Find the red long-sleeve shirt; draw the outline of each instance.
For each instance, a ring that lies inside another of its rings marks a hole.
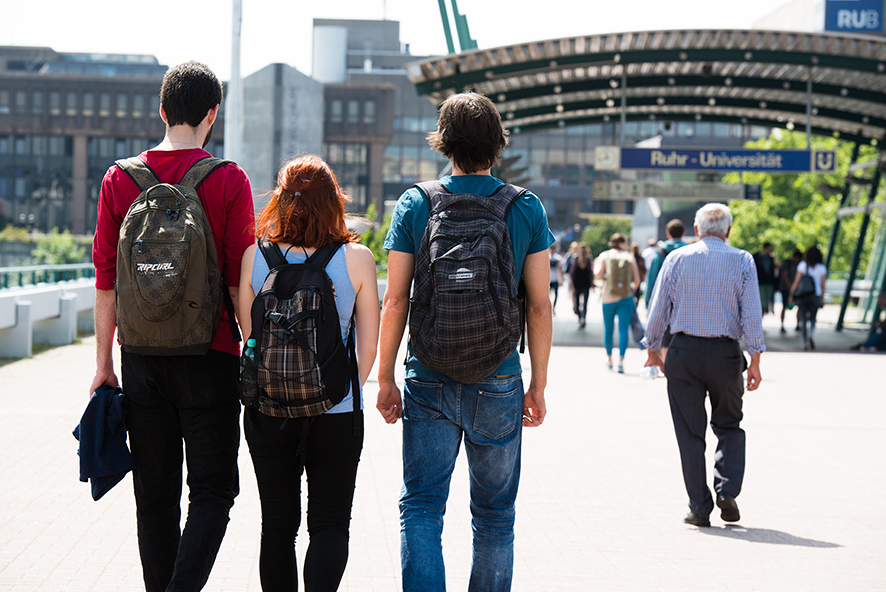
[[[210,175],[197,191],[212,230],[222,276],[227,287],[239,287],[241,254],[254,242],[254,205],[249,179],[240,167],[232,163],[219,168]],[[129,208],[140,192],[135,184],[127,174],[115,166],[111,166],[103,178],[99,199],[96,231],[93,243],[93,262],[96,269],[96,289],[112,290],[116,281],[117,246],[120,226]],[[177,183],[196,161],[210,155],[201,149],[166,151],[150,150],[139,155],[163,182]],[[219,325],[210,348],[238,355],[239,347],[232,338],[226,310],[223,306]]]

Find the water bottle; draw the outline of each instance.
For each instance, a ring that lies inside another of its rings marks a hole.
[[[240,370],[240,399],[242,404],[247,407],[259,407],[259,396],[257,380],[257,363],[255,357],[255,351],[256,341],[251,338],[247,340],[245,349],[241,357]]]
[[[640,373],[640,378],[647,381],[656,379],[664,377],[664,374],[660,367],[656,366],[647,366],[649,367],[644,367]]]

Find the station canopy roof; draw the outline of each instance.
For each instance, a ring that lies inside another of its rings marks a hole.
[[[883,140],[886,133],[886,40],[877,37],[836,34],[754,30],[675,30],[619,33],[564,38],[476,50],[408,63],[406,72],[419,93],[437,104],[453,93],[471,90],[484,94],[496,103],[508,127],[516,133],[560,126],[620,121],[624,79],[627,121],[711,121],[805,130],[807,115],[807,99],[811,97],[811,132],[820,135],[839,135],[842,139],[864,143]]]

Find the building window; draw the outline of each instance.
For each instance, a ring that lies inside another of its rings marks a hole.
[[[126,118],[128,115],[128,95],[122,94],[116,94],[116,106],[115,113],[117,118]]]
[[[14,153],[17,155],[27,155],[27,137],[14,137]]]
[[[44,156],[48,154],[48,141],[47,136],[40,135],[36,135],[31,137],[31,151],[33,155],[38,156]]]
[[[376,100],[365,100],[364,103],[364,107],[363,122],[366,124],[376,124]]]
[[[0,136],[0,155],[9,154],[9,141],[8,137],[4,136]]]
[[[135,118],[142,118],[144,115],[145,101],[143,95],[134,95],[132,98],[132,116]]]
[[[73,117],[77,115],[77,93],[73,92],[66,92],[66,116]]]
[[[118,159],[125,158],[128,156],[127,142],[126,139],[116,139],[114,145],[115,153],[114,157]]]
[[[15,91],[15,113],[20,115],[24,115],[27,111],[27,93],[24,91]]]
[[[31,104],[31,110],[32,114],[37,115],[41,115],[43,112],[43,91],[33,91],[32,95]]]
[[[100,117],[109,117],[111,113],[111,95],[108,93],[99,93],[99,104],[98,113]]]
[[[348,100],[347,117],[347,123],[359,123],[359,100]]]
[[[159,113],[160,101],[159,96],[155,95],[151,95],[149,102],[149,117],[152,119],[156,119],[160,117]]]
[[[330,102],[330,121],[334,123],[338,123],[342,122],[343,114],[343,104],[341,100],[335,99]]]
[[[88,117],[93,116],[95,111],[95,97],[94,93],[90,92],[84,92],[82,98],[82,115]]]
[[[14,193],[16,198],[23,199],[27,196],[27,179],[20,177],[15,179],[15,186]]]
[[[67,138],[64,136],[49,136],[49,145],[48,147],[50,156],[66,156],[66,143]]]
[[[50,115],[56,116],[61,115],[61,93],[57,91],[53,91],[49,93],[49,109]]]
[[[0,115],[5,115],[11,112],[10,100],[10,96],[9,91],[4,90],[0,90]]]

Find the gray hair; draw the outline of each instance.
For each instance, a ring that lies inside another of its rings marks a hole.
[[[710,203],[700,208],[696,213],[694,222],[700,236],[711,234],[719,234],[725,236],[732,224],[733,218],[728,207],[724,205],[715,203]]]

